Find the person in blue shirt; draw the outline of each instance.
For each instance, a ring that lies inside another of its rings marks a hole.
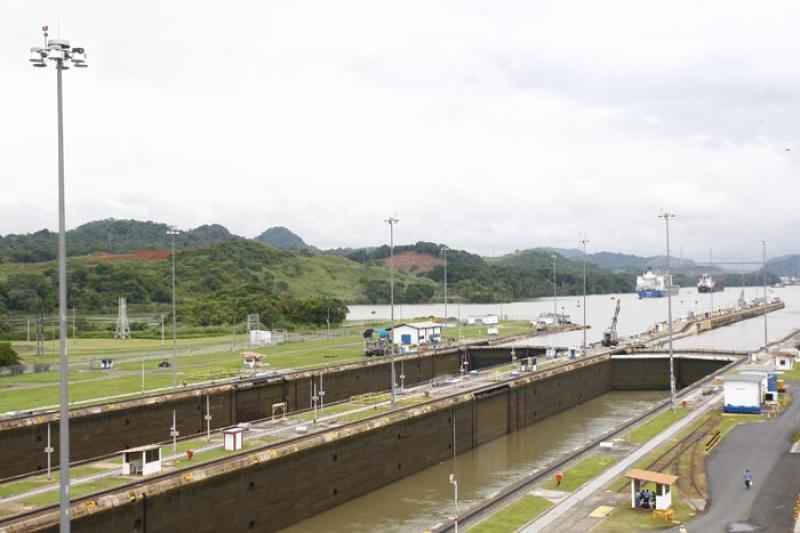
[[[751,473],[749,469],[746,469],[743,475],[744,482],[747,489],[750,489],[752,485],[753,481],[752,473]]]

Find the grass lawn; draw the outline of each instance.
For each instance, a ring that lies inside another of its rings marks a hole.
[[[494,326],[479,325],[461,326],[461,337],[464,339],[484,339],[489,338],[488,331],[488,327],[497,327],[500,336],[506,336],[519,334],[534,331],[528,321],[506,321]],[[459,330],[458,326],[454,326],[443,331],[443,337],[449,337],[458,338],[459,334]]]
[[[669,409],[652,418],[626,435],[625,439],[631,443],[642,444],[648,441],[685,416],[690,412],[688,408],[680,407],[676,407],[674,413]]]
[[[564,476],[561,486],[557,487],[555,480],[548,481],[542,488],[552,490],[574,491],[584,484],[598,475],[612,465],[619,461],[620,457],[607,455],[594,455],[583,460],[574,466],[563,472]]]
[[[552,506],[552,503],[546,499],[536,496],[526,495],[470,529],[469,531],[473,533],[513,533],[522,526],[542,513]]]
[[[74,499],[91,493],[108,489],[130,481],[130,478],[122,477],[110,477],[75,486],[70,488],[71,498]],[[57,503],[60,495],[58,490],[53,490],[22,500],[22,503],[37,506]]]
[[[43,486],[49,483],[43,479],[29,479],[0,485],[0,498],[4,498],[13,495],[29,491]]]

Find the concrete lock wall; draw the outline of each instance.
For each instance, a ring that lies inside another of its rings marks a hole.
[[[169,491],[126,502],[76,520],[73,527],[81,531],[133,530],[154,532],[182,530],[205,531],[220,530],[239,531],[253,528],[264,531],[274,531],[452,457],[454,414],[456,419],[456,447],[460,453],[607,392],[611,387],[611,365],[607,359],[572,370],[522,384],[502,384],[476,394],[460,396],[456,404],[436,408],[351,437],[337,439],[291,454],[182,485]]]
[[[637,356],[616,356],[611,359],[611,387],[616,390],[656,390],[669,388],[669,361],[668,357]],[[689,358],[682,356],[673,359],[676,388],[681,389],[718,370],[729,363],[728,359],[698,358]]]
[[[271,416],[272,404],[287,402],[289,412],[311,408],[311,382],[319,383],[319,377],[322,373],[326,403],[346,400],[355,395],[387,390],[390,385],[388,359],[378,359],[359,364],[343,365],[339,369],[291,374],[278,378],[245,381],[235,386],[210,388],[206,390],[184,391],[162,397],[155,401],[130,400],[104,410],[80,409],[70,415],[70,447],[73,462],[109,454],[130,447],[169,440],[174,410],[180,436],[184,437],[205,432],[206,396],[210,399],[211,428],[220,428]],[[46,469],[47,417],[41,416],[27,424],[0,429],[0,479]],[[402,368],[406,384],[413,385],[443,374],[454,374],[458,372],[460,356],[455,349],[437,354],[399,358],[396,364],[398,379]],[[50,423],[51,441],[56,450],[52,455],[53,466],[58,465],[58,419],[54,417]]]

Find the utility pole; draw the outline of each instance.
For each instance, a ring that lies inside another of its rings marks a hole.
[[[713,317],[714,307],[713,284],[709,291],[710,297],[711,313]],[[710,266],[710,270],[713,270],[713,250],[709,249]]]
[[[666,279],[669,285],[667,286],[668,302],[668,325],[669,347],[669,359],[671,406],[673,412],[675,408],[675,399],[676,387],[674,374],[673,343],[672,304],[671,306],[673,285],[672,281],[670,257],[669,220],[676,215],[665,212],[658,216],[665,219],[666,235],[667,267],[667,274]]]
[[[164,313],[160,313],[161,331],[161,346],[165,346],[165,328]]]
[[[391,318],[390,357],[391,379],[391,406],[393,409],[396,405],[395,348],[395,343],[394,339],[395,335],[394,304],[394,240],[393,233],[394,225],[400,221],[394,216],[384,220],[390,225],[390,296]]]
[[[445,324],[448,325],[448,289],[447,266],[447,253],[448,249],[445,245],[441,249],[443,258],[444,278],[443,277],[444,293],[444,314]]]
[[[767,314],[767,310],[766,306],[767,302],[767,287],[766,264],[766,247],[767,243],[766,239],[761,241],[762,247],[762,279],[763,285],[764,307],[764,346],[765,352],[768,348],[768,335]]]
[[[59,424],[59,462],[60,470],[59,493],[59,515],[60,533],[69,533],[70,527],[69,459],[70,455],[69,444],[69,414],[67,336],[67,321],[68,307],[67,303],[65,197],[62,71],[72,67],[81,68],[86,67],[86,54],[84,48],[70,47],[69,41],[58,39],[48,39],[48,26],[43,26],[44,47],[31,47],[29,60],[34,67],[46,67],[50,60],[56,68],[57,103],[58,171],[58,226],[59,230],[58,245],[59,340],[60,377],[59,382],[60,395]]]
[[[165,233],[171,236],[172,258],[172,327],[173,331],[172,350],[173,382],[173,387],[177,389],[177,335],[176,330],[177,326],[176,317],[176,279],[175,256],[175,236],[180,234],[180,232],[173,228],[171,228]]]
[[[554,326],[558,314],[557,307],[557,286],[556,263],[556,256],[552,254],[553,264],[553,278],[554,300],[554,316],[553,318],[554,322]]]
[[[72,317],[72,321],[73,339],[76,339],[76,309],[74,305],[72,309],[73,310]]]
[[[583,342],[584,356],[586,353],[587,348],[586,329],[586,265],[587,259],[586,250],[586,246],[589,241],[587,240],[585,234],[580,242],[581,242],[583,251]]]

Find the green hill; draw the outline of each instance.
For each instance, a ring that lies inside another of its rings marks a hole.
[[[182,252],[176,256],[177,288],[181,321],[202,325],[224,324],[253,312],[258,312],[273,323],[302,322],[295,314],[298,307],[309,306],[324,307],[333,302],[344,307],[344,303],[387,302],[389,293],[389,271],[382,267],[355,263],[347,258],[281,250],[253,240],[234,238]],[[132,312],[162,312],[169,309],[171,300],[169,255],[156,259],[146,259],[134,254],[129,256],[90,255],[70,258],[68,262],[69,305],[81,309],[84,314],[115,312],[118,297],[125,296]],[[0,313],[51,313],[55,311],[57,299],[57,275],[55,261],[26,264],[8,264],[0,266]],[[429,301],[438,287],[435,282],[398,273],[396,280],[396,301],[401,304]]]
[[[296,250],[305,250],[314,249],[313,247],[304,242],[302,238],[285,227],[281,226],[276,226],[268,229],[255,238],[258,240],[281,249]]]
[[[172,242],[165,232],[170,228],[166,224],[147,221],[105,219],[85,224],[67,232],[68,256],[79,256],[97,252],[116,253],[126,253],[146,249],[168,248]],[[0,263],[28,262],[38,262],[52,260],[57,258],[58,234],[45,229],[37,232],[28,234],[0,236]],[[227,229],[219,224],[201,226],[181,233],[176,238],[176,246],[182,248],[193,247],[228,240],[234,237]]]

